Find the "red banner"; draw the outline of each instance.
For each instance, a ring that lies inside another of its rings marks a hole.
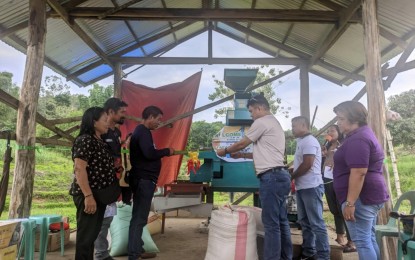
[[[122,98],[128,105],[127,110],[127,114],[132,116],[142,118],[141,114],[145,107],[152,105],[159,107],[163,112],[162,122],[179,115],[194,110],[202,72],[198,72],[183,81],[163,86],[156,88],[152,88],[124,80],[122,81],[121,92]],[[173,128],[164,127],[152,132],[155,145],[158,149],[171,147],[177,150],[184,150],[186,146],[191,125],[192,120],[192,116],[173,122]],[[177,156],[166,157],[162,159],[162,167],[158,182],[158,186],[162,186],[176,180],[181,164],[182,156]],[[133,132],[138,123],[127,119],[121,128],[123,138],[129,133]]]

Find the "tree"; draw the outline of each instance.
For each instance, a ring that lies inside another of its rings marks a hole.
[[[16,110],[12,108],[1,102],[0,103],[0,131],[9,130],[14,132],[16,128],[17,114]],[[0,72],[0,89],[6,92],[16,98],[20,97],[19,96],[19,87],[12,83],[13,74],[9,72]]]
[[[95,106],[100,106],[102,107],[107,99],[113,96],[113,86],[111,85],[105,87],[95,83],[94,85],[93,83],[93,88],[89,90],[89,95],[90,93],[89,100],[89,105],[90,107]]]
[[[277,97],[273,87],[273,83],[271,82],[255,90],[256,93],[260,93],[262,92],[269,102],[270,106],[270,110],[272,114],[280,113],[288,119],[290,107],[281,107],[281,99]],[[215,87],[215,91],[208,96],[209,100],[214,101],[228,96],[233,94],[234,92],[230,89],[225,86],[225,82],[216,78],[214,74],[212,76],[217,87]],[[255,80],[254,85],[262,82],[269,79],[269,78],[274,77],[278,74],[283,73],[279,69],[277,72],[275,68],[269,68],[269,66],[262,65],[261,67],[249,68],[250,69],[258,69],[257,76]],[[215,110],[215,118],[226,115],[226,111],[231,107],[223,107]],[[282,81],[278,81],[278,85],[282,83]]]
[[[203,147],[211,147],[211,142],[214,135],[221,130],[223,126],[223,122],[218,122],[208,123],[205,121],[197,121],[192,123],[190,132],[186,149],[189,151],[196,151]]]
[[[389,109],[399,113],[403,119],[396,121],[388,122],[388,127],[393,137],[394,144],[399,145],[401,144],[409,148],[414,148],[415,146],[415,90],[410,90],[393,96],[388,99],[388,103]]]

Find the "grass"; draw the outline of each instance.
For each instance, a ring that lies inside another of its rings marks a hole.
[[[68,192],[73,176],[73,165],[68,148],[48,148],[42,147],[36,154],[36,169],[34,181],[33,197],[31,214],[59,214],[70,217],[71,228],[76,227],[76,210],[71,197]],[[415,172],[415,155],[398,147],[396,150],[398,163],[398,167],[402,192],[413,190],[415,186],[415,180],[412,173]],[[227,205],[230,201],[230,197],[228,192],[215,192],[214,197],[215,206]],[[186,165],[188,157],[184,157],[178,178],[180,180],[188,180],[187,169]],[[387,161],[391,178],[392,194],[394,199],[393,203],[396,203],[396,192],[391,163]],[[323,215],[327,225],[333,228],[334,224],[333,217],[329,211],[325,211]],[[0,219],[7,219],[9,203],[9,196],[6,201],[5,209]],[[250,196],[239,205],[253,206],[253,197]],[[11,167],[11,175],[9,181],[9,195],[12,187],[13,171],[14,165],[12,162]],[[5,141],[0,139],[0,154],[3,155],[5,148]],[[245,193],[234,193],[234,200],[236,200]],[[14,142],[12,142],[12,157],[14,157],[15,147]],[[409,210],[409,205],[404,205],[403,211]],[[292,161],[293,156],[288,156],[288,162]],[[0,167],[3,168],[3,161],[0,161]]]

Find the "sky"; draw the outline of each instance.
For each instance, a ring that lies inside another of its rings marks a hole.
[[[215,85],[213,76],[222,80],[224,68],[243,68],[248,67],[243,65],[148,65],[131,73],[125,79],[133,82],[151,87],[157,87],[176,82],[182,81],[202,69],[203,71],[195,108],[211,103],[207,96],[214,91]],[[334,117],[333,107],[342,102],[353,98],[365,84],[359,81],[348,86],[339,86],[310,73],[309,77],[310,87],[310,112],[312,117],[316,107],[318,106],[314,126],[321,128]],[[275,114],[285,131],[291,128],[291,118],[300,115],[300,89],[299,70],[281,78],[282,83],[273,82],[273,87],[277,95],[282,100],[281,107],[290,108],[289,118],[285,118],[281,113]],[[247,58],[258,57],[269,57],[268,55],[220,34],[213,32],[213,57],[243,57]],[[6,44],[0,41],[0,71],[5,71],[13,73],[13,82],[21,87],[25,64],[25,55]],[[163,57],[206,57],[208,50],[207,32],[185,42],[163,55]],[[415,69],[399,74],[385,93],[386,98],[414,88]],[[214,107],[194,115],[193,121],[204,120],[208,122],[219,121],[224,122],[224,118],[214,119]],[[90,87],[82,88],[68,81],[71,88],[71,94],[78,93],[87,94]],[[113,75],[96,83],[106,86],[113,83]],[[44,66],[43,78],[50,75],[61,76]],[[271,66],[286,72],[291,66]],[[131,67],[123,72],[128,73],[137,67]],[[366,95],[360,101],[366,105]],[[415,59],[415,53],[412,54],[408,61]],[[390,66],[394,65],[398,57],[391,61]],[[230,103],[224,105],[230,106]]]

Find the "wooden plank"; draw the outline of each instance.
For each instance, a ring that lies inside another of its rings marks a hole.
[[[57,0],[47,0],[48,4],[54,9],[59,16],[59,17],[63,19],[66,24],[88,45],[89,49],[90,48],[106,63],[113,68],[114,68],[114,66],[105,53],[90,37],[77,23],[73,21],[72,17],[69,17],[68,12],[61,6]]]
[[[17,113],[16,136],[16,144],[20,147],[34,147],[36,138],[36,114],[44,62],[46,31],[46,5],[45,0],[29,0],[29,25],[27,46],[26,63],[22,87],[20,91],[20,100]],[[15,158],[15,166],[9,213],[9,218],[25,218],[30,216],[35,170],[35,150],[16,149]]]
[[[115,62],[120,62],[124,64],[255,64],[262,65],[260,64],[273,65],[298,65],[303,63],[302,59],[294,58],[285,58],[281,57],[273,58],[218,58],[196,57],[110,57]]]
[[[332,0],[317,0],[317,2],[324,6],[333,10],[334,11],[341,11],[344,7],[341,5],[331,1]]]
[[[314,23],[336,23],[342,18],[337,11],[306,10],[286,9],[246,9],[238,8],[234,9],[230,8],[222,9],[185,8],[126,8],[115,13],[107,15],[104,19],[121,20],[147,20],[170,21],[234,21],[241,22],[245,21],[260,22],[291,22]],[[99,19],[100,15],[113,9],[106,7],[78,7],[69,11],[68,15],[73,19]],[[359,16],[352,14],[347,23],[359,23],[361,20]],[[56,13],[51,11],[51,17],[56,18],[61,17]]]
[[[79,129],[80,129],[80,125],[76,125],[74,126],[69,128],[64,131],[66,134],[70,134],[74,132]],[[59,135],[54,135],[48,138],[49,139],[58,139],[63,138]]]
[[[54,139],[41,137],[36,137],[36,143],[38,143],[44,145],[50,145],[59,146],[72,147],[72,142],[61,140]],[[4,132],[0,132],[0,139],[7,139],[7,134]],[[11,133],[11,140],[16,140],[16,135],[15,133]]]
[[[52,119],[48,120],[49,123],[53,125],[60,124],[76,122],[81,121],[82,117],[83,116],[77,116],[73,117],[67,118],[56,119]]]
[[[27,28],[28,24],[28,21],[24,21],[22,22],[17,24],[4,30],[1,30],[0,35],[0,40],[21,30]]]
[[[115,64],[114,77],[114,97],[119,98],[121,98],[121,85],[123,76],[122,65],[120,62],[116,62]]]
[[[386,127],[385,104],[385,99],[381,71],[381,65],[379,41],[379,34],[376,4],[376,0],[363,0],[362,18],[364,31],[365,66],[368,113],[368,123],[374,132],[382,148],[385,147]],[[390,200],[385,203],[384,208],[378,213],[378,224],[386,224],[388,219],[388,215],[391,210],[391,202]],[[383,254],[387,259],[396,256],[396,246],[388,240],[383,247]],[[384,170],[385,179],[388,179],[388,172]]]
[[[345,10],[340,12],[340,18],[337,25],[331,30],[327,37],[323,40],[318,48],[316,53],[311,57],[309,67],[313,66],[316,62],[318,60],[326,53],[337,40],[343,33],[347,28],[349,24],[349,20],[352,18],[356,11],[361,5],[361,0],[354,0]]]
[[[309,74],[308,69],[306,66],[302,65],[301,67],[300,65],[300,106],[301,116],[305,116],[306,117],[310,120],[310,111],[309,84]]]

